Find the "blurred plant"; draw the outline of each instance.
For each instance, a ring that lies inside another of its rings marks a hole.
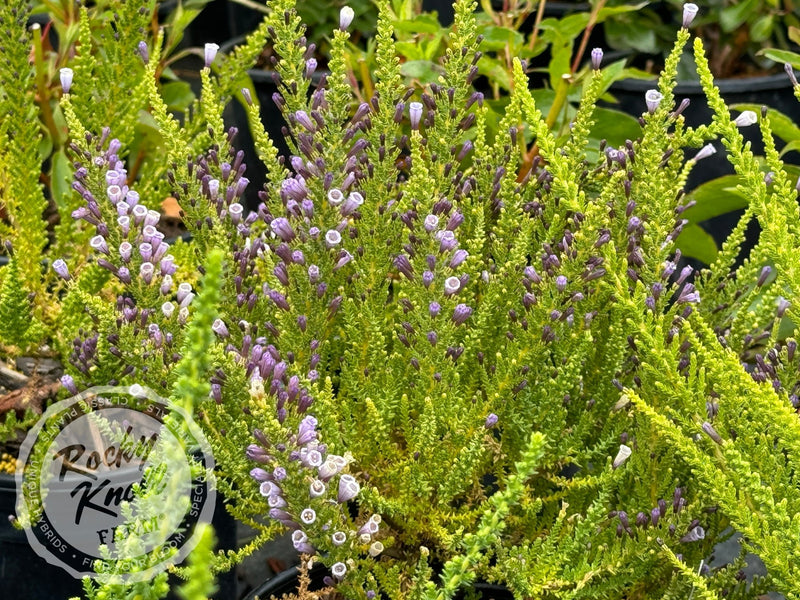
[[[776,64],[767,49],[788,50],[800,43],[800,10],[792,1],[777,0],[701,0],[696,3],[700,10],[695,26],[708,54],[712,73],[719,79],[775,71]],[[659,55],[661,61],[670,48],[674,32],[680,25],[680,0],[667,0],[640,4],[637,11],[617,14],[605,24],[604,33],[606,41],[611,48],[622,50],[632,50],[645,55]],[[697,79],[688,54],[679,71],[679,79]],[[615,5],[621,6],[631,2],[624,0],[609,0]],[[778,62],[778,67],[787,60],[781,58]]]

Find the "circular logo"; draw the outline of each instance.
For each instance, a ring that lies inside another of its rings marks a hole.
[[[18,517],[34,550],[49,562],[62,567],[76,577],[94,577],[130,582],[150,580],[154,574],[182,561],[199,541],[194,534],[197,522],[210,522],[215,505],[214,463],[209,444],[199,428],[183,410],[140,385],[125,387],[94,387],[81,394],[50,406],[34,428],[30,430],[21,448],[16,476]]]

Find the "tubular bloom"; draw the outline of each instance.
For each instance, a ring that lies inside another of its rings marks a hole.
[[[423,111],[423,104],[419,102],[411,102],[409,105],[409,118],[412,130],[416,130],[420,128],[419,127]]]
[[[219,45],[215,43],[206,43],[204,47],[204,57],[205,67],[209,68],[213,62],[219,49]]]
[[[683,5],[683,13],[682,24],[683,28],[688,28],[691,24],[697,14],[699,9],[697,5],[693,3],[687,3]]]
[[[58,259],[53,262],[52,267],[53,269],[59,277],[65,280],[69,280],[70,276],[68,268],[65,261],[62,259]]]
[[[65,67],[60,69],[60,80],[62,88],[64,94],[68,94],[70,91],[73,79],[73,69]]]
[[[600,48],[594,48],[591,53],[591,62],[593,70],[598,70],[600,69],[603,57],[603,50]]]
[[[349,27],[352,22],[354,18],[354,10],[349,6],[345,6],[340,9],[339,30],[345,31]]]
[[[716,148],[710,143],[708,143],[699,150],[692,160],[696,162],[705,158],[707,158],[716,153]]]
[[[651,114],[655,112],[658,108],[663,98],[663,96],[658,90],[652,89],[646,92],[645,97],[648,112]]]
[[[737,116],[733,123],[738,127],[745,127],[750,126],[757,123],[757,116],[755,112],[749,110],[745,110]]]

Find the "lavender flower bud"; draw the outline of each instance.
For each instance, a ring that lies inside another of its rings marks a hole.
[[[240,90],[243,97],[248,106],[252,106],[253,102],[251,92],[249,88],[244,87]]]
[[[347,30],[354,18],[355,14],[353,9],[349,6],[345,6],[340,9],[339,25],[339,29],[343,31]]]
[[[591,62],[593,70],[600,70],[603,57],[603,50],[600,48],[594,48],[591,53]]]
[[[453,322],[457,325],[461,325],[472,315],[473,309],[465,304],[461,303],[456,306],[452,318]]]
[[[69,94],[71,87],[73,79],[73,69],[65,67],[60,69],[60,80],[62,88],[64,94]]]
[[[298,429],[298,436],[296,442],[298,446],[303,446],[316,439],[316,427],[318,423],[316,418],[310,415],[305,417],[301,422]]]
[[[454,253],[449,264],[451,269],[455,269],[465,261],[468,257],[468,252],[463,249],[457,249]]]
[[[311,79],[312,76],[316,70],[317,66],[317,60],[312,57],[306,61],[304,74],[307,79]]]
[[[709,422],[704,422],[701,427],[704,432],[716,443],[721,445],[723,443],[723,439],[721,437]]]
[[[699,161],[705,158],[707,158],[716,153],[716,148],[710,143],[708,143],[699,150],[692,160],[695,162]]]
[[[693,3],[687,3],[683,5],[682,28],[688,28],[691,24],[697,14],[699,9],[697,5]]]
[[[655,112],[658,108],[663,98],[663,96],[658,90],[652,89],[646,92],[645,97],[648,112],[651,114]]]
[[[299,110],[294,113],[294,116],[297,122],[298,123],[310,132],[313,132],[315,129],[315,125],[314,123],[306,112],[306,111]]]
[[[341,212],[343,216],[349,216],[359,208],[364,202],[364,198],[360,193],[356,192],[351,192],[348,196],[344,202],[341,207]]]
[[[486,418],[483,426],[487,429],[492,429],[497,424],[498,420],[498,416],[494,413],[490,413]]]
[[[556,285],[557,289],[559,292],[563,292],[566,288],[568,281],[567,277],[563,276],[564,275],[559,275],[556,279]]]
[[[756,285],[759,287],[763,286],[767,281],[772,271],[771,266],[764,266],[761,271],[758,279]]]
[[[285,242],[290,242],[294,239],[296,235],[289,222],[285,217],[280,217],[273,219],[270,223],[270,227],[275,235]]]
[[[74,381],[73,377],[65,374],[60,379],[61,384],[69,393],[73,394],[77,394],[78,392],[77,388]]]
[[[411,102],[409,105],[409,118],[412,130],[418,130],[424,107],[422,103],[418,102]]]
[[[219,49],[219,45],[215,43],[206,43],[204,47],[204,59],[205,67],[209,68],[213,62]]]
[[[137,46],[137,50],[145,65],[149,63],[149,51],[147,45],[145,41],[140,41]]]

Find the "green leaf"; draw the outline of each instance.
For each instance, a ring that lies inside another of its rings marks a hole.
[[[589,18],[589,13],[577,13],[558,19],[548,18],[541,21],[540,28],[548,37],[552,36],[574,40],[578,35],[582,34],[588,24]]]
[[[641,136],[641,127],[636,119],[629,115],[613,109],[599,108],[594,109],[594,115],[595,123],[590,132],[590,137],[597,140],[606,139],[609,145],[614,146],[622,145],[627,139],[634,140]]]
[[[42,134],[39,141],[39,156],[41,161],[43,162],[49,157],[53,150],[53,144],[52,139],[50,133],[46,128],[42,127],[41,134]]]
[[[403,56],[409,61],[420,60],[424,60],[424,53],[422,47],[417,42],[396,42],[394,45],[399,56]]]
[[[480,33],[485,37],[481,45],[481,50],[492,50],[496,51],[517,48],[523,44],[524,38],[522,34],[510,28],[494,26],[488,26],[481,29]]]
[[[695,200],[696,205],[690,208],[683,213],[682,217],[687,219],[692,223],[697,223],[738,209],[745,208],[748,204],[748,199],[742,192],[737,189],[737,185],[745,182],[739,175],[727,175],[705,183],[699,186],[688,195],[687,201]]]
[[[716,258],[718,253],[718,249],[712,236],[696,224],[689,224],[683,229],[676,242],[683,255],[691,257],[701,261],[707,264],[712,264]]]
[[[638,52],[648,54],[654,54],[659,52],[660,46],[655,32],[651,27],[633,26],[633,22],[627,21],[621,21],[613,20],[604,24],[604,32],[610,47],[619,48],[632,49]]]
[[[800,54],[786,50],[772,49],[766,49],[759,53],[771,60],[772,60],[780,64],[788,63],[792,65],[796,70],[800,70]]]
[[[796,44],[800,45],[800,28],[793,26],[789,26],[788,31],[788,36],[790,40]]]
[[[400,71],[403,76],[418,80],[420,83],[428,84],[437,82],[440,75],[444,72],[441,66],[431,61],[423,60],[413,60],[403,63],[400,67]]]
[[[793,119],[774,109],[768,109],[767,113],[773,133],[786,142],[800,140],[800,128],[794,123]],[[731,108],[741,111],[750,110],[758,114],[761,110],[761,104],[752,104],[743,103],[732,105]]]
[[[195,98],[194,94],[189,83],[182,81],[173,81],[162,86],[162,97],[169,110],[183,112],[191,105]]]
[[[72,168],[70,163],[63,148],[52,154],[51,185],[51,191],[53,199],[60,210],[66,207],[68,198],[72,193],[71,183],[72,175]]]
[[[421,33],[435,34],[441,31],[441,26],[436,17],[429,13],[417,15],[415,18],[394,21],[393,25],[396,31],[405,32],[414,34]]]
[[[719,14],[719,21],[723,31],[728,32],[732,31],[744,23],[756,8],[760,0],[746,0],[743,2],[737,2],[723,9]]]
[[[772,34],[774,23],[774,19],[773,15],[763,15],[754,22],[750,28],[750,37],[752,41],[758,43],[766,41]]]
[[[512,80],[511,75],[505,67],[505,63],[500,60],[484,54],[479,60],[477,64],[480,74],[486,76],[492,84],[496,84],[506,90],[510,91],[512,86]]]

